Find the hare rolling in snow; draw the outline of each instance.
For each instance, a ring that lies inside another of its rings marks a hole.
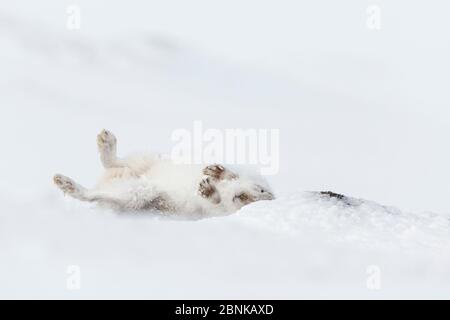
[[[236,211],[245,205],[261,200],[271,200],[275,197],[261,177],[251,177],[237,174],[222,166],[217,164],[204,167],[197,165],[176,164],[157,155],[146,155],[123,158],[118,158],[116,153],[117,139],[111,132],[104,130],[96,137],[101,161],[106,170],[97,185],[94,189],[87,189],[66,176],[58,174],[54,176],[54,182],[64,193],[82,201],[95,202],[114,209],[140,211],[147,210],[183,214],[194,214],[213,215],[228,214]]]

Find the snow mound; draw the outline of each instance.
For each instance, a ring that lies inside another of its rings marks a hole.
[[[450,221],[448,216],[430,212],[416,213],[404,212],[397,208],[378,204],[372,201],[347,197],[339,199],[315,192],[299,192],[279,196],[276,201],[256,203],[248,207],[244,207],[239,213],[239,219],[276,232],[296,234],[313,229],[324,234],[335,241],[344,242],[351,242],[363,247],[390,248],[394,246],[415,250],[419,247],[438,250],[450,248],[450,240],[448,236],[450,229]]]

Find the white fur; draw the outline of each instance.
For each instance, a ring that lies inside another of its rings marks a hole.
[[[116,139],[112,133],[104,130],[97,137],[101,161],[106,169],[95,188],[89,190],[76,183],[71,179],[62,175],[55,175],[54,180],[58,187],[71,196],[82,201],[94,201],[106,206],[121,210],[131,210],[135,211],[148,210],[160,211],[172,214],[179,214],[191,216],[216,215],[221,215],[234,212],[244,205],[235,199],[236,194],[243,192],[255,194],[254,201],[272,197],[264,197],[259,194],[262,184],[266,192],[271,195],[267,186],[263,181],[257,181],[241,174],[234,179],[217,181],[214,185],[221,199],[220,203],[215,203],[199,194],[199,184],[205,177],[203,170],[204,166],[198,165],[175,164],[170,160],[152,154],[128,157],[123,159],[116,158]]]

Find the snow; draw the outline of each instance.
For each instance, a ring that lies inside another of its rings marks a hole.
[[[1,235],[2,250],[1,254],[2,266],[2,297],[79,298],[287,298],[395,298],[442,298],[448,296],[449,239],[448,235],[449,217],[435,214],[412,214],[366,201],[355,207],[309,193],[298,192],[284,195],[273,201],[255,203],[228,217],[204,219],[199,221],[173,220],[154,215],[148,216],[120,215],[85,206],[73,200],[64,201],[56,194],[19,203],[9,200],[2,200],[9,214],[2,214]],[[81,290],[71,291],[66,289],[66,268],[75,264],[81,268]],[[381,269],[381,290],[367,289],[368,270],[372,265]]]
[[[349,19],[336,14],[336,19],[346,21],[330,34],[327,27],[337,25],[333,17],[321,17],[316,28],[305,28],[323,9],[289,11],[288,1],[280,5],[279,26],[267,27],[265,35],[252,43],[239,30],[256,31],[271,7],[264,3],[254,26],[245,29],[245,5],[231,29],[219,29],[211,17],[198,17],[204,23],[211,22],[211,30],[178,16],[181,22],[170,27],[156,18],[162,29],[182,37],[186,42],[166,37],[164,32],[149,35],[136,24],[145,12],[137,6],[119,20],[117,15],[121,8],[111,7],[112,16],[93,22],[102,5],[82,3],[86,15],[80,33],[67,31],[55,13],[66,9],[50,0],[35,6],[18,3],[0,6],[0,138],[1,145],[0,214],[0,298],[388,298],[450,298],[450,205],[448,199],[450,184],[448,137],[450,133],[447,87],[449,47],[438,38],[446,19],[432,19],[437,10],[428,10],[421,21],[433,22],[419,27],[406,24],[418,12],[414,5],[408,6],[412,13],[402,22],[391,19],[396,10],[403,12],[404,5],[386,5],[386,23],[379,34],[366,34],[367,30],[350,31],[362,17]],[[148,150],[170,154],[172,132],[182,127],[190,130],[197,119],[210,128],[280,128],[280,172],[267,177],[278,199],[251,204],[233,215],[192,221],[153,215],[118,214],[62,196],[52,182],[52,176],[59,171],[90,187],[102,171],[94,137],[103,127],[112,130],[119,138],[119,155]],[[82,285],[78,291],[67,288],[70,266],[80,267]],[[305,190],[330,190],[348,195],[350,204]],[[294,35],[303,36],[313,29],[323,39],[320,43],[309,37],[290,45]],[[378,270],[381,286],[377,289],[367,285]],[[298,25],[291,25],[294,13],[303,16]],[[124,22],[116,25],[106,23],[108,19]],[[128,22],[134,28],[123,33]],[[189,42],[196,33],[201,36]]]

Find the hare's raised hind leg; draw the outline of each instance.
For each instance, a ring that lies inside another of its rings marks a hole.
[[[108,205],[111,207],[120,208],[124,207],[125,205],[122,200],[114,197],[110,195],[100,194],[97,192],[91,191],[78,184],[70,178],[60,174],[54,175],[54,182],[64,193],[69,195],[76,199],[83,201],[93,202],[97,202]]]
[[[73,197],[79,200],[86,201],[88,201],[87,196],[87,189],[73,181],[73,180],[67,177],[60,174],[56,174],[53,179],[55,184],[65,193],[63,194],[68,194]]]
[[[97,141],[98,149],[100,154],[100,158],[104,167],[107,168],[115,168],[124,167],[124,163],[121,159],[117,158],[117,140],[112,132],[106,130],[102,130],[97,137]]]

